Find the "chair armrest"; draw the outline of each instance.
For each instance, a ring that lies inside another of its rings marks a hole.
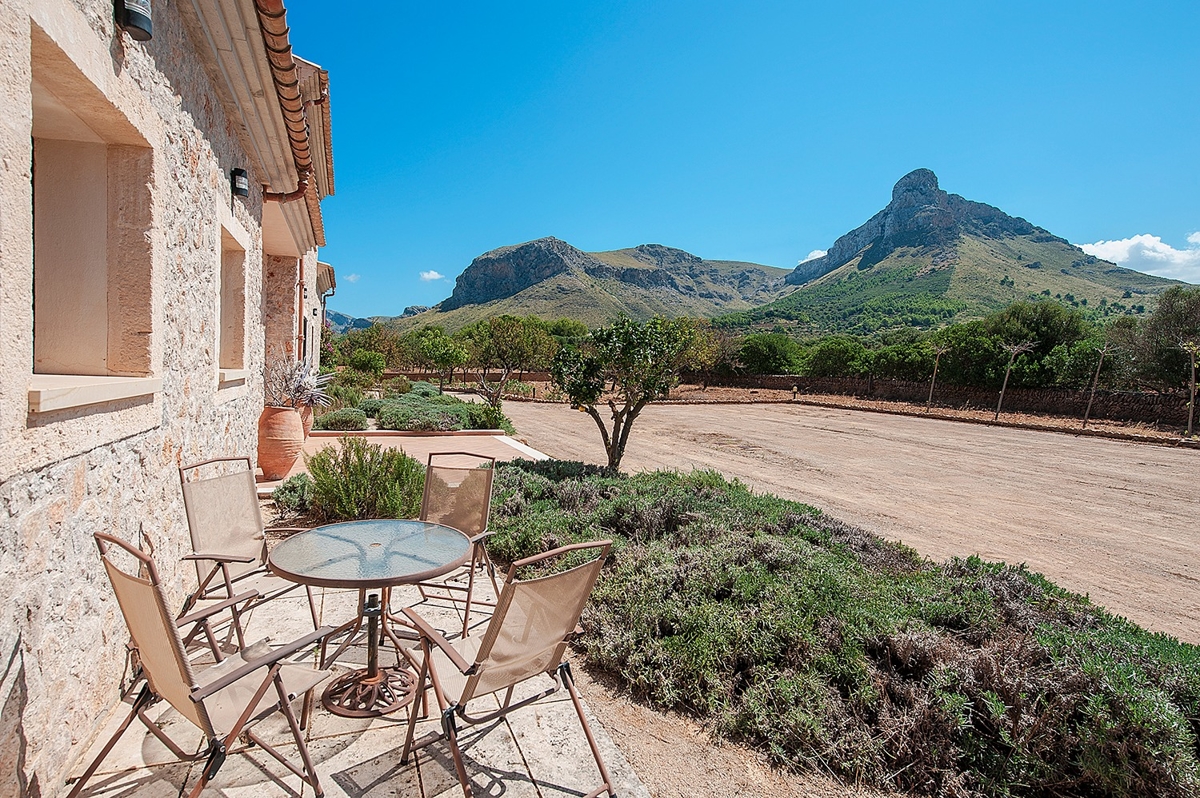
[[[193,690],[190,696],[194,702],[198,702],[232,684],[258,669],[276,664],[280,660],[292,655],[328,635],[335,629],[330,626],[325,626],[299,639],[292,642],[261,657],[250,661],[210,683]]]
[[[470,538],[469,539],[472,544],[476,544],[481,542],[492,536],[495,532],[489,529],[486,529]]]
[[[217,553],[193,553],[193,554],[182,556],[181,561],[203,561],[208,560],[225,563],[252,563],[257,562],[259,558],[251,556],[239,556]]]
[[[456,649],[433,627],[411,608],[403,608],[402,613],[418,630],[423,638],[427,639],[443,650],[456,668],[464,675],[469,675],[474,672],[475,665],[466,661]]]
[[[176,625],[187,625],[202,620],[243,602],[258,598],[260,594],[255,590],[250,590],[200,610],[176,618]]]

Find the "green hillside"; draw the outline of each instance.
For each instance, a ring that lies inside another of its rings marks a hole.
[[[926,327],[981,317],[1020,299],[1050,297],[1099,315],[1147,312],[1153,308],[1157,295],[1176,282],[1130,270],[1088,255],[1062,238],[992,207],[939,190],[933,173],[920,169],[898,182],[890,204],[860,227],[839,238],[826,256],[800,265],[788,279],[801,287],[764,307],[722,316],[718,322],[735,327],[785,326],[801,332],[841,331],[867,334],[890,327]]]
[[[583,252],[557,239],[541,239],[525,244],[497,249],[478,257],[458,279],[453,296],[426,312],[395,319],[389,323],[402,330],[432,324],[454,331],[483,318],[499,314],[536,315],[545,318],[571,317],[595,327],[605,324],[620,313],[641,320],[657,315],[711,317],[724,313],[756,307],[776,299],[788,290],[784,282],[788,270],[746,262],[705,260],[681,250],[655,245],[592,253]]]

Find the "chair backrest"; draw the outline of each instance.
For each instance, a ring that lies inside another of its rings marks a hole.
[[[472,698],[500,690],[557,667],[565,651],[567,639],[577,625],[611,545],[611,541],[569,545],[514,563],[510,569],[495,610],[476,654],[475,671],[465,685],[459,704],[464,704]],[[594,550],[597,556],[584,564],[550,575],[521,580],[514,579],[517,569],[556,559],[572,552]]]
[[[469,537],[473,537],[486,530],[488,524],[495,458],[463,452],[431,453],[428,459],[420,519],[449,526],[461,531]]]
[[[185,508],[194,552],[256,558],[253,563],[230,563],[229,570],[232,578],[256,569],[265,562],[263,527],[253,470],[248,458],[220,458],[179,468]],[[202,582],[216,564],[210,561],[196,561],[197,579]],[[198,473],[205,467],[206,477]]]
[[[154,563],[149,556],[127,543],[109,535],[96,532],[95,537],[105,569],[111,582],[147,681],[154,693],[170,703],[175,709],[211,737],[212,727],[203,705],[191,700],[190,694],[196,685],[196,680],[172,615],[168,610]],[[143,576],[124,571],[112,558],[109,545],[119,547],[141,563]]]

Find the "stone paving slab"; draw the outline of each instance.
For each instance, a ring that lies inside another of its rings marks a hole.
[[[461,730],[460,743],[474,795],[511,798],[553,798],[583,795],[600,783],[600,777],[566,690],[498,721]],[[399,760],[408,721],[407,709],[376,719],[343,718],[327,712],[319,703],[320,685],[316,706],[305,737],[325,794],[331,798],[381,798],[385,796],[453,797],[462,795],[449,748],[440,741],[418,751],[405,766]],[[201,764],[181,763],[136,720],[89,782],[82,795],[98,798],[172,798],[190,793],[199,775]],[[314,790],[259,748],[238,743],[203,797],[312,796]],[[299,592],[262,606],[246,620],[248,642],[267,635],[280,644],[312,630],[305,594]],[[622,753],[590,712],[586,713],[620,796],[649,796]],[[454,604],[436,599],[422,602],[415,588],[399,588],[393,592],[393,610],[416,604],[418,612],[453,639],[461,629],[461,613]],[[357,591],[313,589],[322,624],[337,626],[352,618],[357,608]],[[183,747],[198,751],[205,744],[199,731],[162,701],[149,715]],[[294,762],[300,761],[282,715],[276,713],[253,728]],[[73,768],[73,775],[81,773],[129,710],[121,703],[88,751]],[[365,663],[366,647],[361,641],[347,649],[331,669],[336,673]],[[436,729],[440,723],[436,709],[417,723],[416,737]],[[480,607],[474,629],[481,634],[491,609]],[[389,665],[397,655],[382,648],[380,661]],[[549,684],[548,678],[543,684],[523,688],[529,694]],[[316,650],[306,654],[315,663]],[[292,705],[299,713],[300,699]]]

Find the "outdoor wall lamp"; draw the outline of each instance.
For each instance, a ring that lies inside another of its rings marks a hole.
[[[230,173],[231,187],[232,196],[249,197],[249,183],[247,173],[245,169],[237,168],[233,168]]]
[[[152,36],[151,0],[115,0],[115,11],[117,24],[129,34],[135,41],[149,41]]]

